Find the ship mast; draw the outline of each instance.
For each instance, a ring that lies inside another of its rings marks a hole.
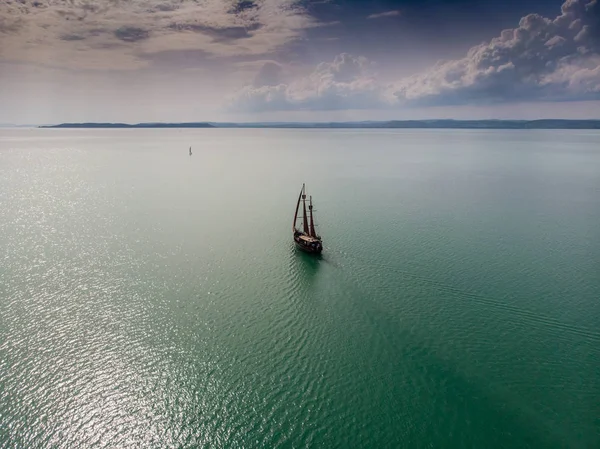
[[[295,212],[293,224],[293,232],[297,231],[296,230],[296,225],[298,212],[301,198],[302,198],[302,194],[304,190],[304,183],[303,186],[299,195]]]
[[[307,218],[306,203],[306,195],[304,191],[304,183],[303,186],[302,198],[303,204],[303,229],[305,234],[310,235],[309,232],[308,222]]]
[[[310,222],[310,236],[312,237],[316,237],[316,233],[314,223],[313,217],[313,213],[312,196],[310,196],[309,199]]]

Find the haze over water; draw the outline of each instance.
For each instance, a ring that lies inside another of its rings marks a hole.
[[[600,446],[600,144],[599,131],[353,130],[259,130],[255,129],[151,130],[0,130],[0,448],[363,447],[591,448]],[[303,182],[315,202],[316,218],[325,248],[321,259],[295,251],[291,230],[295,202]]]

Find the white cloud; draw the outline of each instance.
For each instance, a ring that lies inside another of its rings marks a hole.
[[[349,54],[344,53],[335,57],[332,62],[319,64],[308,76],[299,78],[289,83],[278,83],[276,76],[270,77],[269,83],[265,82],[264,76],[266,72],[280,72],[271,66],[264,65],[252,84],[245,87],[230,99],[230,108],[239,111],[258,111],[299,109],[322,110],[379,108],[387,105],[391,97],[386,97],[386,91],[381,86],[372,72],[372,64],[365,57],[355,57]]]
[[[397,10],[392,10],[385,12],[372,14],[368,16],[367,15],[367,19],[375,19],[388,17],[392,17],[401,15],[401,11]]]
[[[153,54],[159,52],[201,50],[211,57],[243,55],[259,55],[271,52],[302,35],[304,29],[319,25],[302,9],[300,0],[191,0],[131,0],[126,2],[118,0],[20,0],[0,2],[0,58],[5,60],[24,61],[57,66],[90,69],[119,69],[136,68],[147,65]]]
[[[464,58],[438,63],[430,69],[388,85],[383,85],[370,73],[366,59],[345,54],[337,56],[333,63],[321,63],[312,74],[288,83],[260,86],[247,86],[234,96],[231,105],[239,110],[252,111],[295,109],[327,110],[344,108],[355,109],[410,105],[415,106],[433,106],[531,101],[600,100],[600,0],[568,0],[562,5],[562,14],[552,20],[533,13],[521,19],[517,28],[502,31],[500,36],[470,49]]]
[[[263,64],[256,76],[253,84],[255,87],[270,86],[276,86],[280,84],[282,80],[282,74],[284,70],[281,64],[274,61],[268,61]]]
[[[470,49],[466,57],[458,60],[441,62],[431,69],[398,82],[395,94],[399,102],[405,104],[452,104],[496,102],[533,99],[546,100],[598,99],[600,91],[600,5],[597,0],[567,0],[562,7],[562,14],[552,20],[536,14],[531,14],[521,19],[518,28],[503,31],[499,37]]]

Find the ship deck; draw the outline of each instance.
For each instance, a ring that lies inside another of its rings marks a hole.
[[[304,234],[298,236],[298,239],[308,243],[320,242],[320,240],[314,237],[309,236]]]

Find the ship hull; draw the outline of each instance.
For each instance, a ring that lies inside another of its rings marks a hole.
[[[299,249],[307,253],[314,254],[321,254],[323,249],[321,244],[315,247],[316,246],[309,246],[305,245],[297,240],[298,239],[294,239],[295,246]]]

